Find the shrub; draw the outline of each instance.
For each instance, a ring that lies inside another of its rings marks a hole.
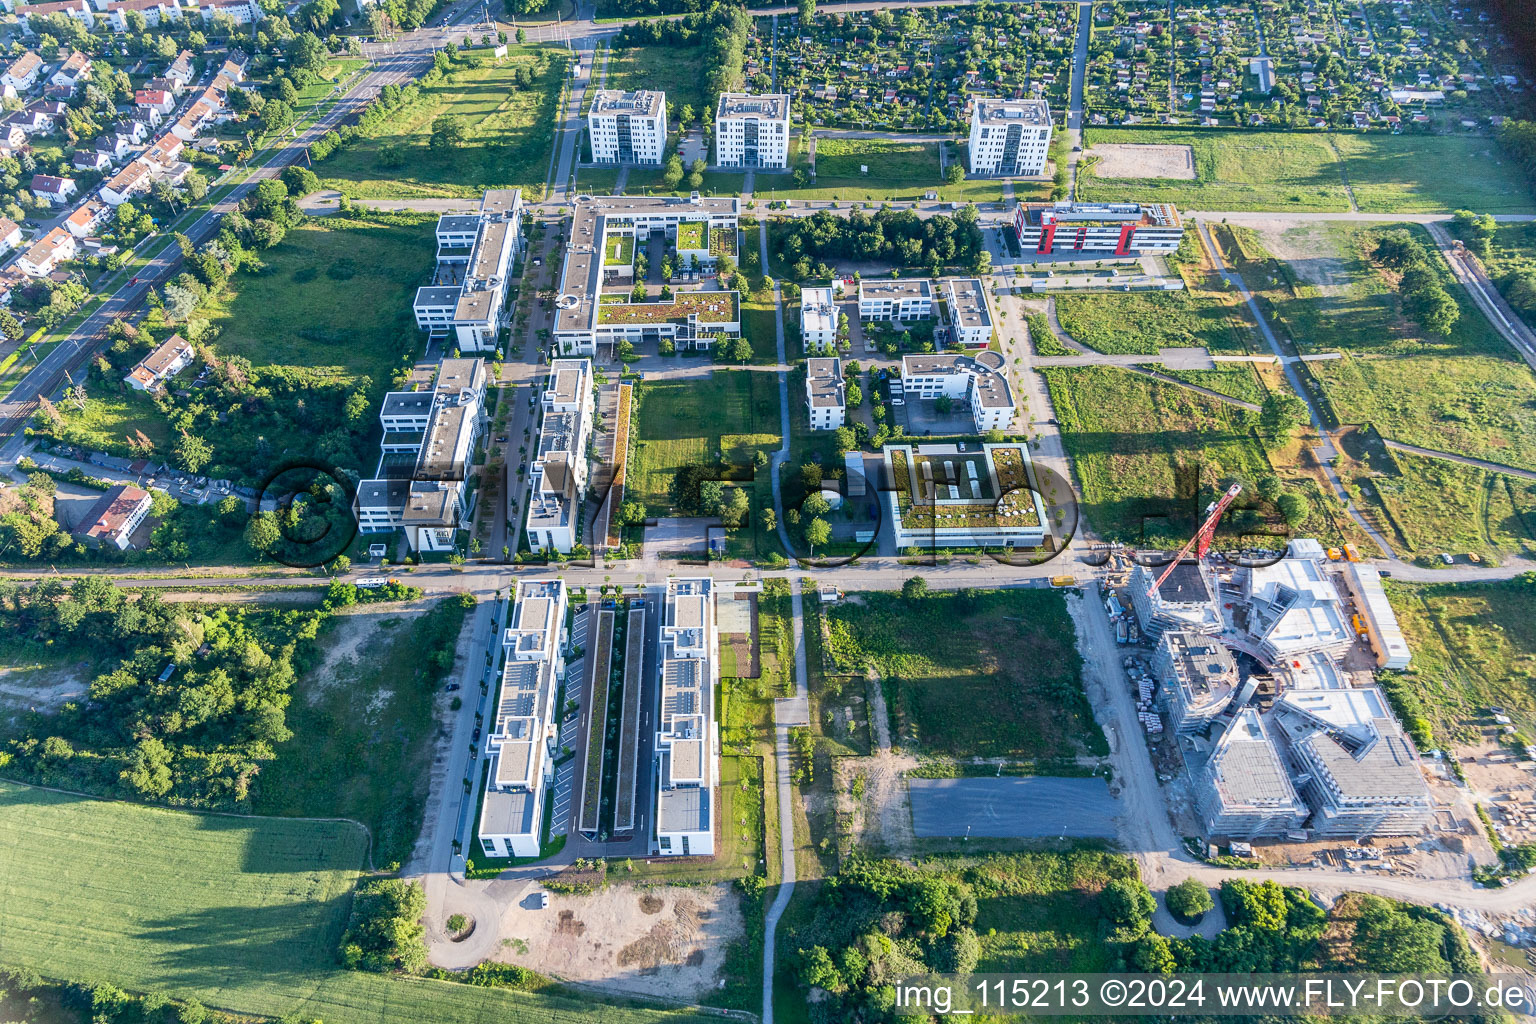
[[[1170,888],[1166,896],[1167,909],[1182,921],[1190,922],[1197,921],[1214,907],[1214,901],[1208,889],[1196,879],[1189,878]]]

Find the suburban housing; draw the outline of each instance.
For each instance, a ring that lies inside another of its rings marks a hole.
[[[659,851],[662,855],[713,855],[714,849],[715,805],[719,750],[715,705],[717,639],[713,579],[703,578],[673,578],[668,581],[660,638],[661,688],[656,741],[657,773],[656,827]]]
[[[487,190],[477,214],[444,214],[437,224],[437,271],[434,284],[418,288],[413,305],[417,326],[435,338],[451,335],[462,352],[494,351],[497,344],[512,265],[519,251],[520,222],[523,204],[520,189]]]
[[[908,354],[903,357],[902,378],[892,380],[892,393],[903,400],[948,398],[968,405],[977,433],[1007,429],[1016,414],[1016,402],[1006,375],[1005,361],[1000,353],[984,351],[971,355],[956,353]]]
[[[736,197],[702,198],[695,192],[689,197],[578,196],[574,205],[572,229],[558,280],[554,337],[562,354],[596,355],[598,343],[615,344],[625,339],[637,342],[670,339],[681,348],[709,349],[716,335],[735,337],[741,334],[740,300],[737,292],[717,290],[679,290],[672,298],[630,303],[628,291],[603,293],[604,283],[618,278],[617,268],[607,264],[609,247],[632,250],[659,233],[676,241],[679,255],[727,251],[734,256],[740,200]]]
[[[381,458],[374,478],[359,483],[354,508],[361,533],[380,533],[403,529],[408,546],[415,551],[453,551],[456,531],[472,514],[472,494],[468,486],[468,468],[485,419],[484,402],[488,374],[482,359],[443,359],[432,391],[387,392],[379,414],[382,427]]]
[[[1005,176],[1043,175],[1048,156],[1052,125],[1048,104],[1042,99],[1008,99],[985,97],[976,100],[972,112],[968,153],[970,172],[974,175]]]
[[[150,391],[191,364],[194,354],[193,346],[178,334],[173,334],[136,364],[124,379],[125,383],[139,391]]]
[[[588,129],[593,161],[600,164],[660,164],[665,154],[667,141],[667,118],[664,92],[647,90],[628,92],[613,90],[598,90],[595,95],[588,117]]]
[[[563,635],[567,604],[567,591],[562,580],[518,580],[510,597],[502,643],[502,668],[493,721],[485,743],[489,756],[488,776],[478,827],[482,853],[495,857],[535,857],[540,854],[544,787],[551,780],[558,736],[554,702],[557,689],[564,678]]]
[[[1026,254],[1065,260],[1111,256],[1130,257],[1172,253],[1178,249],[1183,236],[1184,225],[1177,209],[1172,204],[1104,203],[1077,203],[1063,201],[1054,203],[1025,203],[1018,206],[1013,215],[1018,241]]]
[[[809,358],[806,362],[806,400],[811,428],[815,430],[831,430],[843,426],[845,421],[845,387],[842,374],[841,360],[836,357]]]
[[[130,547],[133,533],[150,513],[154,502],[150,493],[132,485],[118,484],[106,491],[83,516],[72,532],[77,539],[87,544],[97,545],[109,543],[124,551]]]
[[[766,94],[722,93],[718,101],[715,122],[716,164],[723,167],[776,168],[781,169],[787,166],[790,131],[790,97],[786,94]]]
[[[583,502],[590,472],[587,454],[593,425],[594,408],[591,363],[585,358],[554,360],[542,399],[543,418],[531,469],[527,518],[528,544],[535,550],[548,547],[567,555],[576,544],[581,530]]]
[[[886,445],[883,455],[885,471],[890,484],[885,500],[897,548],[1039,547],[1044,543],[1046,515],[1025,444],[960,443],[939,445]]]

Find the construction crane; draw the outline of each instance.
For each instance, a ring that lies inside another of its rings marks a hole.
[[[1149,589],[1148,596],[1153,597],[1175,567],[1187,557],[1193,548],[1197,561],[1204,559],[1208,551],[1216,529],[1222,515],[1242,490],[1241,484],[1233,483],[1220,499],[1210,504],[1206,509],[1207,517],[1196,533],[1164,570]]]

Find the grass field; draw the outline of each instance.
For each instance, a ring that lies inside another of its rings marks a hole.
[[[777,380],[773,374],[752,371],[715,369],[709,379],[646,383],[639,389],[636,460],[629,479],[633,497],[645,504],[651,516],[676,514],[670,491],[676,472],[687,465],[717,465],[722,457],[731,464],[751,468],[755,451],[776,449],[780,442]]]
[[[1489,257],[1485,262],[1488,273],[1497,283],[1507,275],[1536,272],[1536,223],[1500,223],[1493,238]],[[1520,314],[1527,324],[1536,324],[1536,311]]]
[[[1492,327],[1440,261],[1435,262],[1445,285],[1461,307],[1461,317],[1446,337],[1431,336],[1399,314],[1396,291],[1367,258],[1381,226],[1337,222],[1310,226],[1308,239],[1288,239],[1287,245],[1307,245],[1312,255],[1283,267],[1261,262],[1241,265],[1247,285],[1265,298],[1268,310],[1304,353],[1341,351],[1345,358],[1309,363],[1311,373],[1321,381],[1335,415],[1344,423],[1371,423],[1388,439],[1525,468],[1536,468],[1536,418],[1529,413],[1536,377]],[[1422,228],[1412,227],[1422,242],[1431,244]]]
[[[1360,210],[1380,212],[1444,212],[1463,207],[1494,213],[1529,212],[1536,206],[1516,167],[1502,156],[1492,139],[1462,136],[1394,136],[1384,133],[1367,134],[1095,127],[1084,130],[1085,151],[1097,143],[1191,145],[1196,167],[1196,180],[1098,178],[1091,167],[1079,177],[1080,198],[1095,200],[1135,200],[1174,203],[1185,209],[1235,210],[1343,211],[1351,209],[1351,191]]]
[[[1389,596],[1413,655],[1411,667],[1401,677],[1404,686],[1418,695],[1437,736],[1448,736],[1464,742],[1476,740],[1475,718],[1487,720],[1486,708],[1493,705],[1505,708],[1528,733],[1536,724],[1536,636],[1528,627],[1536,616],[1536,589],[1527,579],[1493,584],[1440,584],[1420,586],[1389,583]]]
[[[1057,315],[1063,330],[1075,340],[1088,347],[1106,353],[1155,354],[1160,348],[1198,346],[1217,354],[1246,354],[1248,350],[1235,330],[1228,304],[1186,291],[1059,295],[1056,299]]]
[[[172,434],[169,423],[150,398],[143,393],[131,390],[116,394],[98,388],[80,411],[68,406],[67,421],[71,440],[102,450],[113,450],[140,432],[149,437],[159,451],[169,451]]]
[[[684,105],[693,107],[696,117],[705,112],[706,100],[701,86],[704,59],[703,46],[680,47],[643,46],[624,49],[615,48],[610,51],[607,68],[607,88],[626,91],[641,90],[664,91],[669,107],[675,104],[680,113]]]
[[[996,179],[963,180],[955,186],[945,182],[940,168],[939,143],[890,140],[852,139],[827,136],[817,138],[816,181],[798,189],[789,175],[758,175],[755,194],[762,199],[780,198],[805,200],[878,201],[919,201],[930,191],[949,201],[997,202],[1003,198],[1003,183]],[[1014,189],[1020,199],[1043,199],[1049,192],[1049,184],[1019,182]],[[810,168],[797,138],[790,145],[790,167]],[[861,174],[861,166],[870,167],[870,174]]]
[[[294,106],[295,118],[301,118],[317,104],[331,96],[336,84],[343,81],[359,70],[367,66],[368,62],[360,58],[334,59],[319,70],[317,81],[298,91],[298,99]]]
[[[348,823],[206,816],[79,798],[0,783],[0,891],[6,892],[5,927],[0,929],[0,964],[27,967],[48,978],[108,982],[130,990],[195,996],[210,1006],[271,1018],[293,1012],[331,1024],[548,1024],[677,1024],[713,1019],[686,1010],[670,1013],[606,1005],[588,995],[526,994],[459,984],[346,972],[335,966],[335,950],[349,913],[351,889],[364,856],[366,837],[361,829]]]
[[[827,137],[816,140],[816,166],[818,185],[831,188],[833,182],[848,180],[857,183],[868,179],[891,185],[937,185],[941,179],[939,144],[935,143],[872,139],[846,139],[835,137]],[[864,174],[863,167],[869,167],[868,175]]]
[[[363,821],[373,833],[375,862],[382,865],[406,861],[418,833],[425,805],[435,725],[434,708],[440,674],[429,662],[432,653],[455,646],[466,611],[451,598],[430,608],[373,612],[358,610],[329,618],[319,640],[325,665],[300,676],[287,721],[294,737],[276,749],[277,758],[265,768],[256,788],[254,807],[263,814],[306,816],[340,815]]]
[[[415,343],[415,327],[410,310],[415,288],[429,281],[434,255],[433,218],[390,215],[385,219],[315,219],[289,232],[283,242],[262,254],[264,270],[232,278],[225,292],[200,310],[220,332],[212,347],[222,356],[245,356],[257,367],[277,365],[302,367],[335,376],[359,378],[364,387],[386,379]]]
[[[892,593],[865,592],[828,610],[827,654],[839,672],[857,674],[868,664],[892,685],[897,699],[891,710],[903,744],[921,752],[955,756],[1064,757],[1076,752],[1105,754],[1107,748],[1081,688],[1079,658],[1062,594],[1028,589],[970,593],[934,593],[914,602]]]
[[[505,60],[476,70],[465,69],[422,89],[417,101],[399,109],[365,137],[360,137],[315,167],[325,187],[337,189],[352,197],[397,198],[477,197],[489,187],[523,187],[537,199],[547,175],[555,114],[567,58],[559,51],[515,46]],[[434,119],[447,114],[465,118],[468,135],[466,143],[445,153],[428,147]],[[526,88],[517,87],[514,77],[519,68],[534,66],[542,52],[549,55],[547,69]],[[398,166],[389,164],[388,150],[404,159]]]

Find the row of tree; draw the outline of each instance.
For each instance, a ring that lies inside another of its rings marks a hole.
[[[1443,272],[1436,260],[1432,260],[1423,244],[1406,229],[1395,229],[1380,236],[1372,252],[1374,260],[1383,267],[1399,275],[1397,289],[1403,314],[1419,323],[1427,332],[1444,336],[1449,333],[1460,318],[1460,307],[1443,284]]]
[[[945,267],[960,265],[981,273],[990,268],[990,257],[978,224],[979,215],[973,206],[967,205],[953,216],[941,215],[921,219],[913,210],[850,211],[846,217],[827,210],[776,225],[780,260],[793,267],[812,271],[836,261],[885,264],[908,268],[927,268],[937,277]]]

